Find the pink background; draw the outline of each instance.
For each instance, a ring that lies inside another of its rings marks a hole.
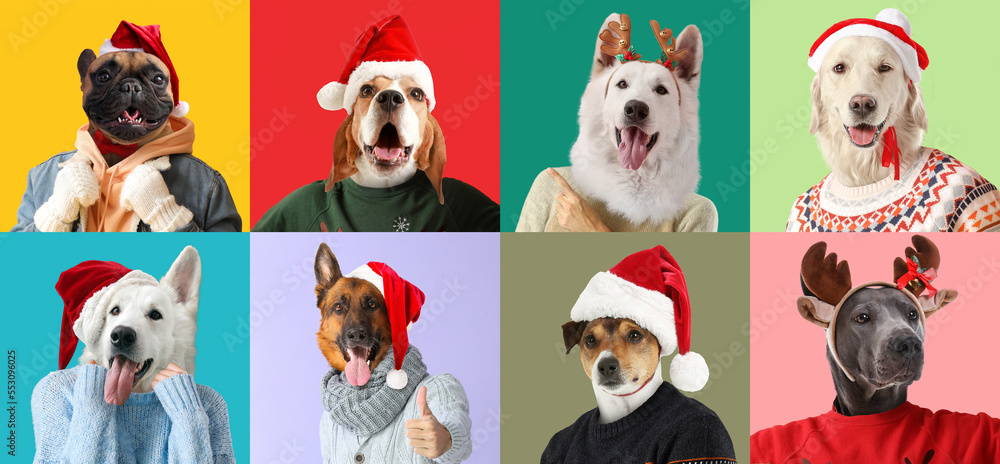
[[[849,262],[854,285],[874,280],[892,280],[892,261],[910,245],[910,234],[809,234],[751,233],[751,320],[747,329],[751,343],[751,432],[830,411],[835,394],[830,369],[825,356],[825,337],[822,329],[804,320],[797,312],[795,301],[802,294],[798,276],[802,255],[815,241],[826,240],[829,250]],[[995,345],[1000,319],[997,303],[1000,299],[1000,250],[994,237],[980,234],[929,234],[941,251],[942,263],[934,287],[958,289],[958,299],[928,319],[925,340],[925,363],[922,377],[908,388],[908,400],[916,405],[934,410],[944,409],[970,413],[984,412],[994,417],[1000,417],[1000,402],[997,398],[995,381],[990,380],[999,365]]]

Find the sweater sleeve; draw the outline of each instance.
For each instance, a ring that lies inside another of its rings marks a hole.
[[[549,218],[549,213],[557,191],[553,191],[554,182],[548,174],[544,170],[538,174],[533,182],[521,211],[520,217],[516,228],[516,232],[541,232],[545,230],[545,226]]]
[[[683,216],[679,218],[675,231],[680,232],[717,232],[719,219],[716,207],[710,199],[696,194],[693,194],[687,201],[687,208]]]
[[[443,374],[432,377],[425,385],[427,389],[427,405],[433,413],[435,418],[449,431],[452,441],[452,448],[433,461],[442,464],[459,463],[469,458],[472,452],[471,433],[471,419],[469,415],[469,403],[464,389],[459,381],[453,376],[449,374]]]
[[[736,462],[733,444],[728,432],[719,418],[713,414],[703,414],[692,418],[686,422],[685,432],[679,436],[676,442],[666,455],[661,457],[662,462],[674,462],[679,461],[689,464],[701,464],[714,463],[720,461],[729,461]]]
[[[34,188],[33,181],[35,170],[33,169],[29,171],[27,179],[27,185],[20,204],[17,211],[17,224],[11,230],[11,232],[31,232],[36,231],[34,220],[34,216],[37,209],[34,199]]]
[[[217,172],[213,172],[212,188],[208,190],[207,198],[202,201],[206,202],[200,218],[194,218],[189,222],[175,230],[179,232],[197,232],[201,231],[214,232],[240,232],[242,228],[242,220],[238,213],[233,199],[224,178]],[[199,219],[204,228],[198,225]]]
[[[969,232],[993,232],[1000,231],[1000,192],[990,183],[984,180],[984,184],[968,192],[965,197],[959,202],[957,207],[960,218],[950,231]]]
[[[32,418],[36,440],[35,463],[96,463],[119,462],[114,406],[106,403],[103,398],[104,382],[108,369],[94,365],[84,365],[69,371],[59,371],[49,374],[36,385],[32,395]],[[71,377],[75,372],[76,378]]]
[[[171,425],[168,440],[168,455],[170,463],[227,463],[234,462],[226,405],[220,396],[213,390],[206,388],[207,397],[202,399],[198,388],[190,374],[178,374],[158,383],[153,390],[171,421]]]
[[[474,187],[470,185],[455,179],[444,179],[443,191],[446,197],[445,206],[450,212],[461,232],[498,232],[500,228],[500,206],[486,195]]]

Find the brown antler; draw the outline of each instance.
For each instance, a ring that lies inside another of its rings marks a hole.
[[[627,14],[620,14],[620,22],[611,20],[608,24],[608,29],[603,29],[598,37],[604,42],[600,48],[602,52],[610,56],[615,57],[620,54],[625,55],[629,52],[631,31],[631,26],[629,18]],[[630,60],[636,60],[642,57],[633,51]]]
[[[929,269],[934,269],[934,275],[940,265],[940,254],[938,249],[934,243],[926,237],[919,235],[915,235],[910,239],[914,247],[906,247],[903,257],[897,257],[894,261],[894,281],[898,281],[903,276],[909,272],[907,260],[912,261],[918,268],[917,272],[922,273]],[[915,277],[906,285],[906,289],[911,292],[914,296],[919,296],[926,288],[925,282]]]
[[[675,51],[676,44],[673,40],[672,30],[668,28],[661,30],[657,20],[650,20],[651,27],[663,53],[660,59],[655,60],[657,63],[666,64],[666,61],[679,61],[686,57],[688,53],[686,49]]]
[[[806,289],[822,301],[831,305],[836,306],[852,287],[851,276],[847,261],[838,262],[836,253],[826,254],[827,246],[826,242],[817,242],[809,248],[803,257],[801,265],[801,276],[802,282]]]

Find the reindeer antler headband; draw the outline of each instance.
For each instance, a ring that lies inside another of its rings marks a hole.
[[[861,289],[875,287],[889,287],[897,289],[909,297],[917,305],[921,325],[926,325],[926,318],[953,300],[958,295],[955,290],[946,289],[939,292],[930,284],[937,276],[937,270],[940,265],[940,253],[936,245],[925,236],[915,235],[911,239],[913,246],[905,249],[904,256],[895,258],[893,265],[894,271],[893,281],[872,281],[853,287],[849,264],[845,261],[839,261],[836,253],[827,254],[827,242],[817,242],[808,249],[802,259],[800,275],[800,282],[805,296],[799,298],[797,304],[799,312],[804,318],[826,330],[828,346],[836,363],[852,382],[856,379],[844,366],[836,348],[836,319],[840,309],[850,296]],[[927,289],[929,294],[920,296]]]
[[[668,28],[661,29],[656,20],[650,20],[650,24],[661,50],[660,58],[654,61],[641,60],[641,55],[636,52],[630,40],[632,29],[629,16],[623,13],[620,17],[620,21],[610,21],[605,29],[600,32],[599,39],[604,42],[600,47],[601,52],[622,62],[637,61],[661,64],[669,69],[673,69],[677,62],[685,58],[689,52],[685,49],[675,51],[676,45],[672,30]],[[678,91],[678,97],[680,98],[679,87],[675,78],[675,86]]]

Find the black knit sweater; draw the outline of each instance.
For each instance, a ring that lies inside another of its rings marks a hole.
[[[541,464],[595,464],[604,463],[627,464],[665,464],[679,462],[686,464],[726,464],[736,462],[732,441],[722,422],[714,412],[699,402],[683,395],[670,383],[664,382],[652,397],[626,417],[608,424],[598,424],[599,412],[596,408],[584,414],[572,425],[554,435],[542,455]]]

